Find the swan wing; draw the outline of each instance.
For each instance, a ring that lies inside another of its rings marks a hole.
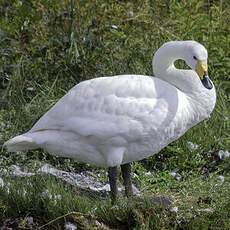
[[[157,132],[162,126],[172,121],[174,114],[169,104],[175,105],[177,98],[177,92],[176,88],[157,78],[138,75],[121,75],[121,76],[98,78],[82,82],[74,87],[51,108],[46,114],[42,116],[29,132],[34,132],[44,130],[62,130],[76,133],[83,136],[94,136],[104,140],[108,139],[119,142],[134,141],[148,134],[149,130]]]

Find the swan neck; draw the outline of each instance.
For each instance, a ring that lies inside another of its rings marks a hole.
[[[182,42],[169,42],[165,44],[158,49],[153,58],[153,67],[154,75],[158,77],[158,76],[162,76],[165,72],[167,74],[170,68],[171,71],[176,70],[177,70],[174,65],[174,62],[179,59],[185,60],[184,52],[184,48],[181,43]]]
[[[177,69],[174,64],[175,60],[181,59],[186,61],[189,57],[186,57],[186,53],[188,55],[190,54],[187,49],[189,48],[190,40],[188,43],[179,41],[175,41],[166,43],[158,49],[153,58],[153,70],[155,77],[159,78],[167,82],[172,86],[176,87],[180,91],[188,98],[190,98],[190,101],[194,102],[194,110],[205,116],[211,113],[215,105],[216,100],[216,96],[215,87],[211,89],[205,89],[199,77],[195,71],[191,69],[190,70],[186,69]],[[212,100],[209,99],[212,98]]]
[[[158,49],[153,58],[153,67],[154,75],[159,78],[167,82],[182,91],[188,93],[195,91],[201,84],[199,79],[197,76],[196,72],[192,70],[182,69],[177,69],[174,64],[175,61],[179,59],[186,60],[186,46],[183,42],[179,41],[173,41],[175,42],[170,42],[166,43]]]

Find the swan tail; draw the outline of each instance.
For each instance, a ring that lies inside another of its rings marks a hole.
[[[23,135],[19,135],[7,141],[2,146],[6,148],[8,152],[13,152],[27,150],[38,148],[38,147],[32,137],[28,134],[21,134]]]

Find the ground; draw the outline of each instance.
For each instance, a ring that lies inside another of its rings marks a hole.
[[[203,44],[209,52],[209,75],[217,89],[217,104],[211,118],[194,127],[181,138],[164,149],[158,154],[142,161],[133,163],[133,181],[145,199],[131,199],[121,198],[116,206],[111,207],[108,195],[98,196],[84,191],[60,177],[38,171],[46,164],[63,171],[90,175],[95,178],[91,184],[100,183],[106,186],[107,178],[104,170],[71,160],[52,157],[40,150],[11,154],[2,149],[0,157],[0,225],[4,229],[11,227],[15,229],[35,229],[44,225],[43,229],[67,229],[72,224],[82,229],[230,229],[230,200],[229,191],[230,187],[229,126],[230,113],[229,108],[230,43],[229,22],[230,4],[226,1],[193,0],[189,1],[151,1],[147,0],[125,1],[92,1],[88,0],[82,1],[67,0],[61,1],[28,0],[0,1],[0,144],[11,137],[25,131],[66,92],[78,82],[96,77],[128,73],[152,75],[151,59],[154,52],[165,42],[171,40],[196,40]],[[152,202],[151,197],[168,197],[172,203],[169,207],[162,207]],[[178,62],[178,67],[184,67],[184,63]],[[15,173],[15,168],[24,173]]]

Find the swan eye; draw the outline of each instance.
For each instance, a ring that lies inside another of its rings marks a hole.
[[[194,58],[192,59],[197,60],[197,57],[195,56],[192,57]]]

